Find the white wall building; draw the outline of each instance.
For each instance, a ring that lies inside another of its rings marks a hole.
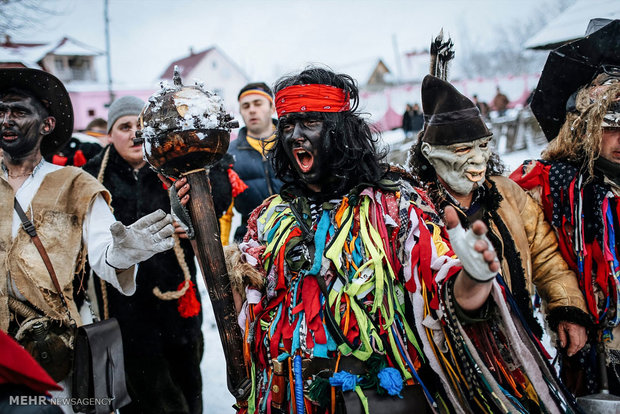
[[[227,111],[238,114],[237,96],[240,89],[250,81],[246,74],[227,56],[218,48],[215,46],[198,53],[194,53],[192,49],[189,56],[173,61],[163,73],[159,79],[171,81],[173,75],[174,67],[178,66],[180,71],[182,80],[185,85],[189,85],[197,81],[203,82],[206,88],[216,93],[223,98],[225,107]],[[242,122],[241,118],[238,115],[237,119]]]

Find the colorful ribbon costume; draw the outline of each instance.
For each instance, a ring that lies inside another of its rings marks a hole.
[[[369,412],[375,398],[397,399],[413,389],[420,390],[414,406],[435,412],[482,413],[513,412],[572,412],[571,403],[564,397],[547,365],[519,321],[512,318],[514,305],[503,286],[495,282],[492,295],[478,320],[464,316],[453,299],[452,282],[460,267],[439,227],[420,218],[426,206],[420,193],[406,184],[383,180],[373,187],[357,188],[343,198],[319,203],[298,194],[290,188],[267,200],[255,210],[248,223],[248,232],[240,248],[247,262],[264,272],[265,291],[247,288],[247,301],[240,316],[240,324],[244,330],[246,359],[253,382],[253,391],[248,401],[247,412],[332,413],[342,411],[342,399],[336,394],[355,392],[365,412]]]
[[[615,231],[619,229],[620,205],[618,198],[618,186],[613,193],[611,183],[598,176],[594,180],[587,182],[587,176],[583,175],[574,165],[563,162],[532,161],[526,163],[519,169],[512,173],[511,178],[525,189],[540,191],[540,201],[546,216],[556,230],[563,256],[569,265],[576,273],[590,313],[601,334],[601,338],[590,338],[589,342],[603,341],[608,355],[608,366],[613,366],[617,377],[620,372],[620,313],[620,264],[618,257],[620,251]],[[580,366],[574,369],[584,370],[585,388],[577,392],[581,393],[598,393],[596,350],[594,346],[586,346],[580,353]]]

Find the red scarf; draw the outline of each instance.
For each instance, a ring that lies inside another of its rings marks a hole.
[[[320,84],[307,84],[303,85],[293,85],[280,90],[276,95],[276,108],[279,117],[288,113],[305,112],[341,112],[350,110],[349,94],[342,89],[333,86]]]

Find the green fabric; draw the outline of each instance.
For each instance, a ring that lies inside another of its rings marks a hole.
[[[328,379],[319,376],[315,376],[308,390],[308,398],[312,401],[317,403],[321,407],[327,407],[331,400],[331,387]]]
[[[355,391],[359,397],[363,407],[364,407],[364,412],[365,414],[369,414],[368,403],[367,397],[364,394],[360,386],[359,385],[355,387]]]

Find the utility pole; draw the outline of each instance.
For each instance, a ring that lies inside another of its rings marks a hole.
[[[392,40],[394,52],[395,56],[394,56],[396,64],[397,76],[396,75],[397,80],[397,84],[400,84],[402,80],[402,76],[401,61],[399,49],[398,50],[397,37],[395,33],[392,36]]]
[[[109,101],[108,106],[113,102],[115,97],[113,92],[112,83],[111,64],[110,47],[109,24],[109,0],[104,0],[104,18],[105,32],[106,54],[106,59],[107,73],[108,85]]]

